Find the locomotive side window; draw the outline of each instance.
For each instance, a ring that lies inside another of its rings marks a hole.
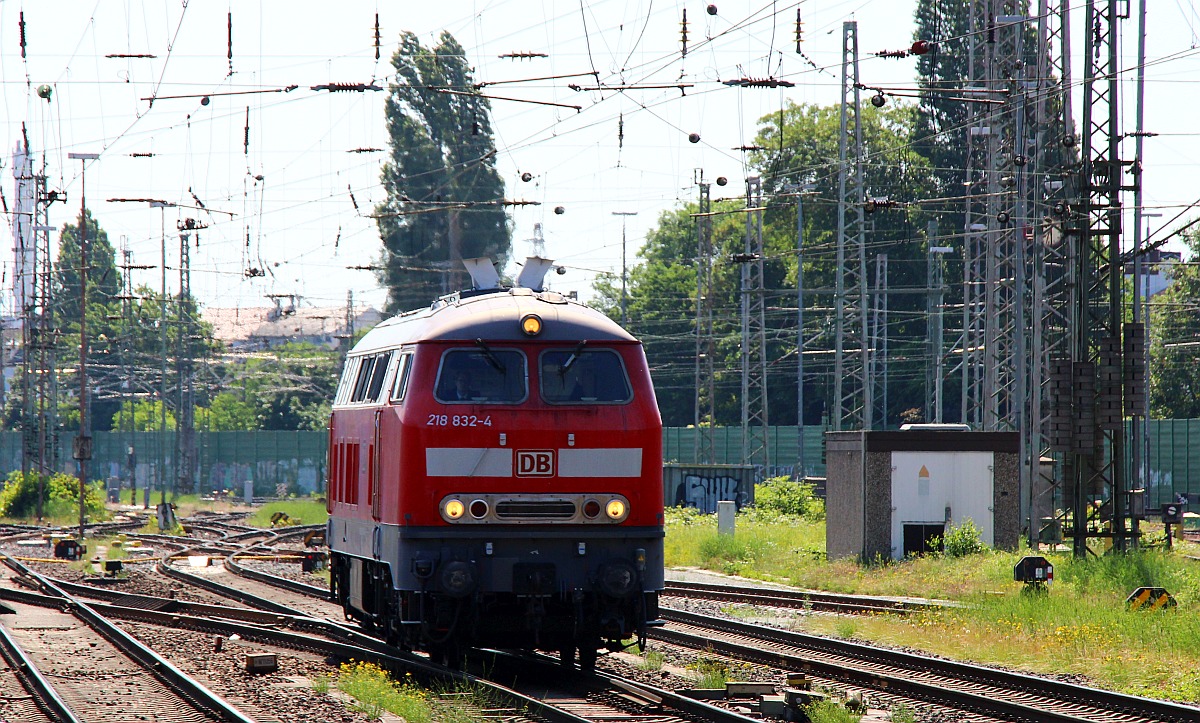
[[[374,402],[378,400],[383,387],[387,372],[391,361],[392,353],[391,351],[382,354],[376,355],[374,368],[372,374],[365,397],[362,401],[369,402]]]
[[[390,399],[394,403],[401,401],[405,396],[409,376],[411,369],[411,362],[413,355],[410,353],[406,353],[399,356],[398,364]]]
[[[365,397],[373,373],[375,362],[375,356],[363,357],[358,369],[357,375],[349,403],[355,403],[361,402]]]
[[[357,370],[354,372],[353,383],[350,387],[350,391],[347,399],[341,399],[339,390],[339,402],[351,404],[373,403],[378,400],[386,379],[392,355],[390,351],[384,353],[362,357],[358,362]],[[344,385],[349,377],[350,363],[348,365],[347,377],[342,380]]]
[[[443,356],[435,388],[435,400],[444,403],[519,403],[527,397],[527,373],[525,355],[519,351],[508,349],[494,349],[485,346],[481,348],[448,350]]]
[[[541,354],[539,379],[543,401],[553,404],[622,404],[632,400],[632,393],[622,358],[615,351],[607,349],[586,350],[581,345],[573,349],[558,349],[546,350]]]
[[[358,368],[361,358],[352,358],[347,360],[335,397],[335,404],[340,405],[349,403],[350,397],[356,381]]]

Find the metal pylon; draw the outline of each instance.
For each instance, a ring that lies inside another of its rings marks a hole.
[[[1038,151],[1034,159],[1034,194],[1042,200],[1036,206],[1031,263],[1032,294],[1029,375],[1028,455],[1023,459],[1023,478],[1030,481],[1024,489],[1029,498],[1022,506],[1026,512],[1030,547],[1036,550],[1043,537],[1049,542],[1059,538],[1051,526],[1061,527],[1062,521],[1054,522],[1063,501],[1061,489],[1064,455],[1070,451],[1072,438],[1071,335],[1075,326],[1069,269],[1078,235],[1065,233],[1072,200],[1079,194],[1076,176],[1067,168],[1076,158],[1078,142],[1072,114],[1070,21],[1069,0],[1038,0],[1038,61],[1034,132]]]
[[[867,354],[866,273],[863,163],[857,22],[843,22],[843,45],[839,147],[837,269],[835,292],[835,336],[834,377],[831,381],[832,397],[831,424],[834,430],[856,429],[869,430],[872,425],[872,405],[870,385],[866,383]]]
[[[742,363],[742,383],[741,388],[742,450],[744,463],[766,466],[770,464],[767,382],[766,372],[767,366],[763,255],[763,204],[761,178],[754,176],[746,179],[746,209],[744,255],[741,266]]]
[[[1070,529],[1075,557],[1086,556],[1088,538],[1111,536],[1116,547],[1123,550],[1128,542],[1123,430],[1121,308],[1123,265],[1121,261],[1121,182],[1123,166],[1119,158],[1118,47],[1117,38],[1119,17],[1116,0],[1088,0],[1085,10],[1085,41],[1083,85],[1082,160],[1079,176],[1080,193],[1078,213],[1072,215],[1073,229],[1078,236],[1078,253],[1073,260],[1075,322],[1072,337],[1072,384],[1074,403],[1072,447],[1067,471],[1073,492],[1073,524]]]
[[[698,172],[696,180],[699,188],[698,213],[696,220],[698,251],[696,260],[697,292],[695,308],[696,314],[695,354],[694,459],[700,463],[711,463],[716,462],[713,435],[713,427],[715,423],[715,391],[713,319],[712,306],[712,225],[710,184],[704,181],[702,173]]]

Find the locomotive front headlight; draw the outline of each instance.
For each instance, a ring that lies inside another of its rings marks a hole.
[[[612,520],[617,521],[624,519],[627,515],[628,509],[625,502],[620,499],[612,499],[607,504],[605,508],[606,515]]]
[[[451,499],[444,502],[442,508],[444,518],[450,521],[458,520],[465,514],[465,505],[461,500],[455,499]]]

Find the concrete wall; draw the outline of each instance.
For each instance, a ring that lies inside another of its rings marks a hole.
[[[859,432],[828,432],[826,436],[826,538],[827,557],[833,559],[857,556],[863,551],[865,495],[863,481],[863,434]]]

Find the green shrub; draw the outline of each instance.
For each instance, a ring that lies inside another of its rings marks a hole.
[[[981,537],[981,532],[972,519],[968,518],[960,525],[950,525],[945,535],[943,552],[946,556],[952,558],[958,558],[970,556],[983,552],[986,548]]]
[[[63,520],[77,519],[79,507],[79,479],[62,473],[46,476],[31,472],[25,475],[19,470],[13,470],[8,476],[0,493],[0,516],[12,519],[33,518],[37,513],[37,506],[39,479],[43,482],[43,516],[48,519]],[[85,514],[94,521],[107,518],[104,506],[105,494],[103,481],[90,482],[85,491]]]
[[[777,477],[766,480],[755,487],[755,506],[761,510],[771,511],[781,514],[815,520],[824,519],[824,503],[814,496],[814,488],[812,484],[785,477]]]

